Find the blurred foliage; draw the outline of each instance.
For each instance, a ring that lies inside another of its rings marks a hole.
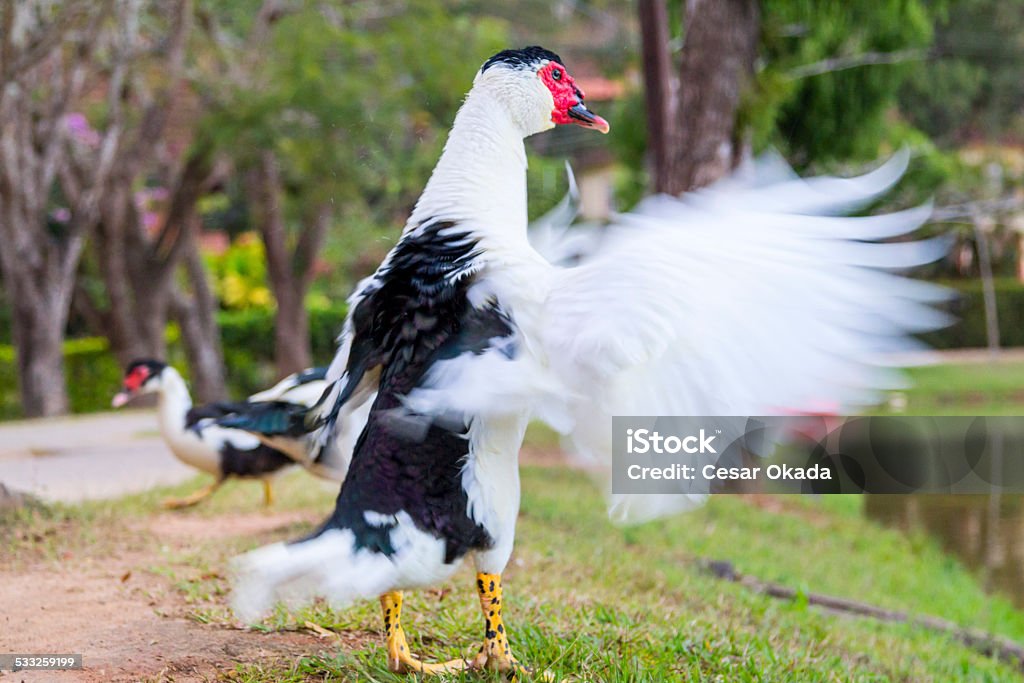
[[[812,0],[763,0],[761,44],[755,78],[743,95],[737,125],[745,129],[756,154],[770,148],[778,149],[798,170],[837,170],[836,165],[864,164],[906,143],[923,142],[924,148],[915,152],[933,162],[929,173],[921,175],[919,197],[932,193],[949,177],[935,174],[935,169],[949,164],[936,158],[944,155],[912,126],[904,125],[895,114],[901,87],[925,58],[933,36],[933,23],[943,14],[945,4],[917,0],[852,0],[843,3]],[[623,207],[631,206],[646,190],[644,170],[646,147],[643,89],[637,87],[617,104],[611,138],[612,150],[629,171],[622,173],[618,196]],[[899,63],[848,66],[873,55],[897,55]],[[677,3],[669,3],[675,40],[682,40],[682,23]],[[639,69],[638,55],[632,67]]]
[[[269,38],[254,43],[247,39],[253,16],[262,3],[257,0],[208,3],[208,10],[220,23],[219,39],[211,40],[209,65],[198,87],[211,106],[201,123],[202,135],[244,170],[261,152],[272,151],[284,176],[286,220],[295,235],[310,218],[309,211],[327,201],[333,209],[337,228],[333,236],[346,244],[368,243],[384,234],[395,235],[434,165],[455,112],[472,79],[476,66],[507,43],[504,21],[453,14],[441,3],[418,0],[399,4],[302,2],[271,25]],[[352,282],[334,277],[339,297],[344,295]]]
[[[217,316],[223,342],[226,366],[228,370],[229,393],[233,396],[240,397],[265,389],[276,380],[273,358],[273,311],[266,309],[253,309],[245,311],[224,312]],[[337,338],[341,330],[347,310],[347,305],[343,302],[335,305],[309,307],[310,334],[314,364],[327,365],[333,357]]]
[[[122,370],[117,361],[110,352],[107,340],[103,338],[85,338],[64,341],[64,363],[67,380],[71,413],[93,412],[109,409],[111,398],[121,384]],[[0,345],[0,421],[22,417],[20,401],[17,389],[17,370],[14,348],[10,346]]]
[[[273,310],[266,308],[254,308],[246,310],[220,312],[218,322],[223,341],[230,396],[240,398],[267,388],[276,380],[273,355]],[[111,398],[121,385],[122,369],[110,350],[108,341],[100,336],[69,340],[64,343],[64,355],[72,412],[83,413],[109,410]],[[314,359],[321,364],[327,364],[333,356],[336,338],[341,329],[348,308],[343,304],[310,308],[310,325]],[[18,395],[14,349],[8,345],[0,345],[0,421],[22,417]],[[173,324],[168,326],[168,362],[175,366],[187,379],[188,373],[177,327]]]
[[[940,206],[993,198],[1024,185],[1020,162],[999,154],[965,156],[953,144],[980,133],[1013,140],[1021,131],[1024,84],[1019,67],[1024,48],[1024,0],[897,0],[834,2],[811,0],[764,0],[762,35],[755,80],[744,94],[737,123],[745,129],[755,153],[775,148],[802,173],[856,173],[902,146],[910,146],[914,158],[906,177],[884,203],[893,206],[910,206],[930,199]],[[629,208],[647,191],[645,115],[642,89],[637,85],[615,104],[610,144],[621,165],[616,191],[621,207]],[[680,4],[669,2],[674,40],[683,41]],[[970,233],[971,225],[962,223],[930,228]],[[991,182],[992,165],[1001,167],[999,184]],[[641,68],[636,54],[631,69]]]
[[[846,2],[822,2],[815,0],[764,0],[761,55],[764,63],[753,95],[749,98],[746,117],[755,133],[754,146],[777,145],[795,165],[831,159],[875,159],[883,142],[900,143],[892,139],[886,113],[896,104],[900,86],[913,72],[912,64],[924,58],[932,40],[934,14],[941,5],[920,0],[853,0]],[[890,55],[917,50],[917,58],[909,53],[896,64],[878,64],[839,69],[840,60],[855,60],[869,54]],[[818,64],[827,69],[826,60],[834,60],[831,71],[797,78],[799,70]]]
[[[995,140],[1011,136],[1018,139],[1024,132],[1024,81],[1021,77],[1021,60],[1024,55],[1024,0],[950,0],[936,13],[935,38],[931,60],[914,65],[910,79],[906,79],[900,93],[901,110],[914,124],[942,145],[960,143],[979,137]]]
[[[633,89],[615,103],[610,118],[615,124],[608,135],[610,148],[620,164],[615,190],[615,195],[620,208],[627,209],[635,205],[642,197],[648,193],[649,183],[648,173],[646,168],[647,142],[646,114],[644,108],[644,94],[642,89]]]
[[[16,419],[22,416],[18,384],[16,360],[13,346],[7,345],[0,345],[0,420]]]
[[[256,233],[242,233],[227,250],[219,254],[206,253],[205,258],[206,266],[213,280],[215,290],[223,308],[230,310],[242,310],[254,308],[266,308],[272,304],[273,300],[272,294],[266,284],[266,262],[264,246]]]
[[[3,293],[0,289],[0,344],[13,344],[12,331],[11,309],[2,299]]]
[[[959,298],[950,305],[949,310],[960,320],[948,328],[920,335],[922,340],[937,349],[980,348],[987,346],[986,320],[983,301],[982,284],[980,280],[960,280],[946,283],[959,293]],[[1000,341],[1002,347],[1024,347],[1024,285],[1014,277],[997,278],[995,282]]]

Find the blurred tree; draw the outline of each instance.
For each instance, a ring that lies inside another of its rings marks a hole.
[[[316,214],[301,222],[303,226],[290,246],[289,232],[285,211],[284,188],[277,159],[272,151],[264,151],[248,175],[249,198],[251,214],[261,233],[265,248],[267,268],[276,303],[275,330],[275,364],[280,375],[297,372],[312,365],[308,314],[305,304],[305,298],[314,275],[314,261],[325,239],[331,216],[329,204],[325,203],[311,207],[310,212]]]
[[[61,345],[69,312],[75,275],[86,238],[94,222],[99,191],[111,173],[111,159],[120,141],[120,131],[114,127],[94,141],[100,153],[89,183],[82,188],[83,200],[75,211],[58,215],[50,212],[56,179],[77,143],[69,116],[85,85],[85,75],[97,49],[96,32],[112,10],[112,2],[67,3],[28,0],[0,3],[0,155],[0,270],[12,309],[12,334],[17,353],[19,388],[25,416],[59,415],[68,409]]]
[[[931,23],[946,3],[921,0],[850,0],[842,3],[811,0],[763,0],[764,14],[761,53],[764,65],[741,113],[741,122],[752,130],[755,148],[774,144],[797,166],[829,160],[872,160],[878,156],[881,143],[900,144],[907,128],[893,125],[900,87],[928,57],[933,36]]]
[[[642,36],[641,47],[645,85],[644,89],[647,135],[640,143],[649,150],[655,191],[673,193],[674,161],[674,151],[680,146],[676,140],[678,128],[675,124],[678,116],[678,98],[675,94],[674,62],[670,48],[671,40],[669,13],[665,0],[638,0],[638,14]]]
[[[637,7],[641,28],[647,115],[647,142],[655,190],[677,193],[712,182],[738,163],[748,146],[778,145],[797,165],[814,160],[876,156],[881,141],[890,130],[883,116],[895,105],[900,86],[912,71],[912,64],[925,58],[932,37],[931,20],[944,4],[928,5],[922,0],[856,0],[840,3],[805,0],[748,0],[669,2],[665,0],[640,0]]]
[[[901,110],[918,127],[944,146],[962,143],[972,138],[1005,139],[1009,137],[1019,139],[1024,133],[1024,81],[1021,77],[1021,62],[1024,57],[1024,0],[947,0],[943,11],[934,15],[935,42],[932,61],[916,67],[913,78],[905,80],[900,93]]]
[[[442,3],[414,0],[399,4],[298,2],[288,4],[251,1],[239,3],[207,3],[201,20],[216,67],[201,85],[202,96],[211,106],[202,128],[245,178],[245,195],[251,227],[260,233],[265,245],[268,278],[276,300],[275,359],[280,375],[311,364],[306,299],[330,227],[340,220],[349,235],[364,243],[374,234],[357,229],[368,224],[397,228],[429,173],[457,107],[472,78],[474,66],[504,45],[501,23],[451,15]],[[444,41],[423,40],[423,36],[446,36]]]
[[[655,191],[677,194],[708,184],[723,175],[737,163],[742,149],[742,132],[734,126],[741,95],[753,73],[760,28],[760,3],[756,0],[691,0],[686,2],[682,20],[685,31],[678,67],[673,68],[670,13],[665,0],[640,0],[638,7],[642,36],[645,81],[647,90],[648,140],[653,153]]]
[[[188,120],[197,106],[185,82],[186,54],[192,23],[192,0],[171,0],[167,2],[116,2],[114,17],[94,39],[101,45],[80,104],[86,113],[74,113],[75,131],[79,143],[59,174],[60,186],[74,216],[89,201],[95,229],[92,244],[95,275],[103,287],[88,287],[88,278],[80,278],[75,303],[110,341],[113,350],[122,364],[139,357],[166,358],[165,328],[171,316],[179,322],[195,394],[204,402],[225,397],[223,364],[215,318],[216,304],[198,253],[196,204],[222,174],[214,163],[208,145],[193,139]],[[93,141],[116,130],[120,142],[109,156],[109,176],[91,198],[86,191],[104,151]],[[96,97],[106,85],[106,98]]]

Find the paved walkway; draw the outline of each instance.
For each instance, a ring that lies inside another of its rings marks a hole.
[[[24,421],[0,424],[0,482],[12,490],[30,493],[46,501],[74,502],[115,497],[146,490],[156,486],[177,484],[195,475],[197,471],[177,461],[164,444],[158,433],[155,413],[148,409],[66,418]]]

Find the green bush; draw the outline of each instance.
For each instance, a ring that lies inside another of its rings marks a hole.
[[[64,344],[64,359],[70,405],[73,413],[93,412],[109,408],[110,401],[121,381],[122,371],[114,357],[110,354],[107,340],[100,338],[67,340]],[[14,349],[10,346],[0,346],[0,420],[17,418],[22,416],[18,390]]]
[[[20,416],[21,412],[18,391],[17,368],[15,362],[15,356],[13,347],[4,344],[0,349],[0,420],[9,420]]]
[[[986,326],[981,280],[965,280],[942,283],[957,290],[959,297],[948,306],[948,310],[960,320],[948,328],[921,335],[921,339],[934,348],[945,349],[986,347],[987,343]],[[1013,278],[1000,278],[995,281],[997,307],[1001,346],[1008,347],[1024,346],[1024,284]]]
[[[243,311],[221,312],[218,316],[227,369],[229,394],[233,397],[242,397],[269,387],[276,375],[273,359],[273,311],[269,309],[252,309]],[[108,410],[112,396],[121,384],[122,370],[103,337],[67,340],[64,345],[65,363],[70,403],[74,414]],[[342,327],[347,306],[343,303],[335,306],[310,308],[310,329],[314,362],[327,365],[333,357],[336,338]],[[10,345],[0,345],[0,420],[16,419],[22,415],[18,396],[15,353]],[[168,356],[175,366],[182,370],[184,357],[177,328],[171,324],[168,329]]]
[[[266,388],[272,383],[276,375],[274,364],[274,312],[270,309],[250,309],[248,310],[222,312],[218,317],[221,333],[228,378],[229,390],[232,396],[242,396],[251,394]],[[343,303],[335,306],[309,308],[309,322],[312,353],[315,364],[328,364],[334,355],[336,339],[342,328],[347,308]]]
[[[218,316],[229,390],[233,397],[241,397],[267,387],[274,378],[273,357],[274,351],[273,312],[267,309],[250,309],[222,313]]]
[[[111,354],[107,340],[102,338],[71,339],[64,343],[65,371],[72,413],[83,413],[109,409],[111,398],[121,384],[123,370],[115,357]]]

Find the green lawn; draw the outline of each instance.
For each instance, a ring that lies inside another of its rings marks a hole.
[[[508,629],[519,658],[568,680],[591,681],[1019,681],[1021,674],[946,637],[913,627],[827,614],[800,601],[780,601],[710,576],[700,567],[700,559],[731,560],[738,571],[803,590],[849,597],[887,607],[930,614],[1024,641],[1024,615],[1003,598],[986,595],[971,574],[924,537],[909,538],[861,519],[858,498],[774,498],[767,511],[738,496],[716,496],[706,508],[678,518],[626,529],[609,526],[599,494],[583,474],[566,469],[526,467],[523,476],[523,506],[517,548],[505,578]],[[222,569],[232,554],[280,538],[295,537],[312,527],[299,523],[278,532],[196,541],[184,550],[170,551],[135,531],[164,495],[195,489],[196,483],[112,502],[22,514],[13,522],[24,529],[0,553],[0,564],[14,565],[32,558],[109,554],[125,546],[152,548],[153,563],[140,569],[165,578],[187,604],[191,619],[214,627],[231,624]],[[415,651],[432,660],[468,654],[483,636],[470,567],[463,568],[447,586],[409,596],[403,619]],[[251,662],[225,674],[228,680],[265,683],[315,680],[406,681],[387,672],[379,637],[361,650],[340,652],[326,643],[298,663]],[[331,630],[377,635],[381,626],[375,600],[336,613],[320,605],[294,614],[281,610],[261,624],[260,629],[300,629],[308,619]],[[247,482],[230,484],[206,505],[182,514],[212,519],[223,514],[259,511],[259,488]],[[298,472],[281,483],[278,509],[329,510],[333,498]]]
[[[780,601],[713,577],[702,569],[702,560],[728,560],[741,573],[808,592],[847,597],[884,607],[939,617],[1024,642],[1024,614],[1003,597],[985,594],[974,576],[923,534],[909,537],[862,519],[859,497],[774,497],[755,501],[738,496],[716,496],[706,507],[686,515],[623,530],[607,523],[601,498],[585,474],[559,467],[525,467],[523,474],[523,503],[516,551],[505,576],[506,620],[514,650],[528,664],[573,681],[1020,681],[1022,673],[941,635],[916,627],[826,613],[798,600]],[[17,567],[44,558],[100,557],[126,549],[148,549],[153,560],[140,570],[162,578],[179,594],[193,620],[213,628],[231,626],[224,566],[232,555],[267,542],[300,536],[331,509],[334,496],[298,472],[286,477],[279,488],[277,510],[304,510],[310,519],[273,532],[215,538],[170,550],[138,530],[156,512],[160,498],[195,490],[200,481],[115,501],[23,512],[0,523],[16,529],[0,547],[0,567]],[[253,661],[223,674],[227,680],[255,683],[314,681],[407,681],[386,671],[376,600],[339,612],[317,605],[292,614],[282,608],[257,627],[263,630],[297,630],[309,620],[332,631],[360,634],[368,645],[356,650],[333,647],[326,641],[298,662]],[[916,387],[901,392],[907,414],[1024,414],[1024,362],[924,367],[909,371]],[[414,651],[433,661],[469,654],[483,637],[470,566],[444,586],[408,596],[403,619]],[[261,498],[255,483],[231,483],[204,505],[180,514],[212,520],[227,514],[258,512]],[[557,441],[549,431],[535,428],[529,437],[533,448],[548,449]],[[472,674],[451,679],[480,680]]]
[[[1024,415],[1024,362],[1004,362],[992,363],[952,364],[927,366],[908,369],[907,374],[912,384],[911,389],[891,393],[889,404],[878,411],[885,414],[900,412],[919,415]],[[894,410],[894,397],[897,402],[905,398],[906,406],[904,410]]]

